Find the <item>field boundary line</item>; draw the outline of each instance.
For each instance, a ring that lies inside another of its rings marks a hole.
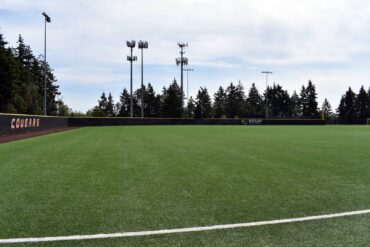
[[[149,231],[129,232],[123,232],[106,234],[102,233],[101,234],[81,235],[62,236],[50,237],[42,237],[22,238],[4,239],[0,239],[0,244],[25,243],[49,242],[60,241],[90,240],[97,239],[119,238],[130,237],[135,237],[155,235],[182,233],[197,232],[217,230],[230,229],[251,227],[269,225],[284,224],[289,223],[309,221],[328,219],[359,215],[370,214],[370,209],[367,210],[355,211],[322,215],[304,217],[298,218],[282,219],[266,221],[251,222],[247,223],[231,224],[197,227],[183,228],[173,229],[153,230]]]

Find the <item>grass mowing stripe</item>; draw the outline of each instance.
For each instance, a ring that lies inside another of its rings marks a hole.
[[[169,229],[149,231],[116,233],[106,234],[80,235],[51,237],[29,238],[5,239],[0,239],[0,244],[23,243],[47,242],[58,241],[71,241],[80,240],[103,239],[112,238],[135,237],[157,235],[180,233],[198,232],[216,230],[230,229],[250,227],[258,226],[271,225],[299,222],[336,218],[352,216],[359,215],[370,214],[370,209],[367,210],[355,211],[332,214],[313,216],[303,217],[299,218],[283,219],[268,221],[264,221],[244,223],[235,224],[219,225],[199,227],[184,228],[176,229]]]

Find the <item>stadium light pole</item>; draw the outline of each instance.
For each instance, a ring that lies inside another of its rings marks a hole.
[[[141,49],[141,118],[144,118],[144,87],[143,76],[144,78],[143,72],[144,68],[143,61],[143,51],[144,49],[148,49],[148,42],[146,41],[142,41],[140,40],[138,44],[138,48]]]
[[[51,18],[44,12],[42,12],[42,16],[43,15],[45,19],[44,24],[44,94],[43,107],[44,115],[47,115],[47,86],[46,79],[47,75],[46,56],[46,30],[47,23],[49,23],[51,22]]]
[[[266,102],[266,114],[265,112],[266,116],[266,119],[268,119],[268,99],[267,95],[268,91],[268,76],[271,74],[273,74],[273,72],[268,71],[264,71],[261,73],[266,75],[266,100],[265,98]]]
[[[184,65],[188,65],[188,58],[187,58],[183,56],[185,53],[184,48],[188,46],[188,43],[182,43],[178,42],[178,45],[180,49],[180,58],[176,58],[176,64],[179,65],[180,65],[181,73],[181,103],[183,108],[183,105],[183,87],[183,69]]]
[[[126,44],[128,48],[129,46],[131,52],[130,56],[127,56],[127,60],[130,61],[130,117],[133,118],[133,62],[137,60],[137,57],[135,56],[133,56],[133,49],[136,45],[136,41],[132,40],[133,41],[127,41]]]
[[[186,97],[187,101],[187,105],[189,102],[189,72],[193,72],[194,70],[190,68],[187,68],[183,70],[187,72],[187,95]]]

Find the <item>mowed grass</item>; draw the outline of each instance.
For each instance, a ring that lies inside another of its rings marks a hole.
[[[370,209],[370,128],[366,126],[128,126],[116,127],[84,128],[0,145],[0,239],[140,231],[260,221]],[[39,246],[257,246],[370,246],[370,215],[363,215],[345,218],[270,226],[159,236],[35,244]]]

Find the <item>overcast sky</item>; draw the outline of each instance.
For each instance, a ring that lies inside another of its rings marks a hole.
[[[317,87],[320,105],[324,98],[328,98],[333,108],[337,108],[341,96],[350,85],[357,92],[362,84],[369,88],[370,82],[370,2],[365,0],[185,0],[98,0],[0,0],[0,31],[11,45],[15,47],[18,34],[22,34],[26,43],[30,45],[35,55],[43,53],[43,18],[40,13],[45,10],[53,20],[48,26],[48,59],[56,75],[64,101],[75,110],[85,111],[96,104],[101,92],[111,92],[116,100],[124,87],[129,88],[129,64],[126,60],[129,51],[125,44],[126,40],[147,40],[150,48],[144,53],[145,63],[145,82],[151,82],[158,92],[176,77],[179,82],[180,72],[174,61],[179,56],[178,41],[190,43],[185,55],[189,58],[189,66],[195,70],[190,76],[190,94],[195,95],[200,86],[206,86],[212,95],[220,85],[226,86],[231,82],[241,81],[247,90],[254,81],[261,93],[265,88],[265,80],[260,71],[267,70],[275,72],[270,79],[270,83],[279,83],[291,93],[300,89],[310,78]],[[140,87],[140,64],[136,63],[134,69],[134,89]],[[139,56],[139,51],[135,48],[135,55]]]

